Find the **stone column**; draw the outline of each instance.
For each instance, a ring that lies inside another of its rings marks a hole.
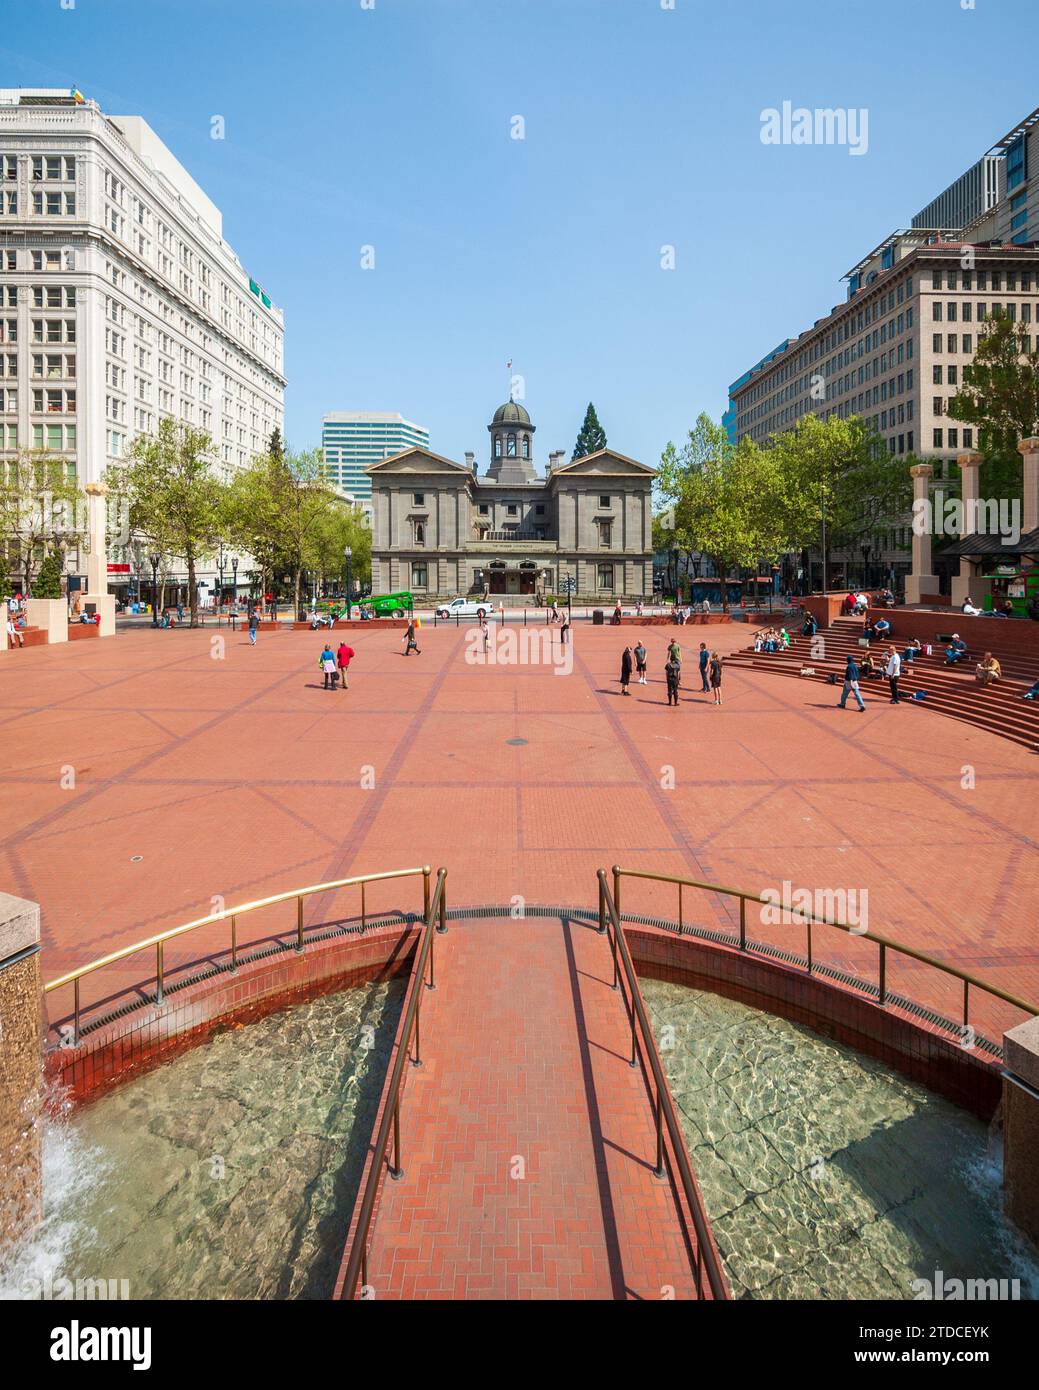
[[[1026,533],[1039,528],[1039,437],[1033,436],[1020,441],[1017,447],[1023,459],[1022,517],[1021,522],[1021,531]]]
[[[932,516],[930,504],[930,481],[933,476],[933,467],[927,463],[921,463],[911,467],[909,471],[914,481],[914,504],[912,542],[912,572],[906,579],[906,602],[912,604],[921,604],[924,595],[938,594],[938,580],[932,571]]]
[[[979,470],[984,458],[980,453],[966,452],[957,456],[957,464],[961,472],[962,530],[960,540],[975,534],[979,499]],[[961,556],[958,574],[952,580],[952,601],[954,606],[960,606],[969,595],[979,608],[985,593],[989,592],[990,585],[976,577],[977,562]]]
[[[1004,1034],[1003,1112],[1005,1201],[1008,1217],[1034,1242],[1039,1243],[1039,1018],[1033,1018]]]
[[[42,1095],[42,994],[39,965],[39,906],[0,892],[0,1118],[0,1247],[17,1240],[38,1223],[42,1213],[40,1108]]]
[[[115,597],[108,593],[108,580],[106,530],[106,488],[104,483],[87,483],[84,489],[88,498],[88,528],[90,540],[87,593],[82,596],[83,611],[87,611],[87,605],[91,603],[100,617],[100,636],[115,635]]]

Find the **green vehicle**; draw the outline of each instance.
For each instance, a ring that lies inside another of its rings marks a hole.
[[[391,617],[398,618],[406,616],[413,610],[414,604],[413,594],[408,591],[401,591],[379,596],[373,596],[369,602],[375,617]]]

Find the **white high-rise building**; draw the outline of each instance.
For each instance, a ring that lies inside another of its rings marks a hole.
[[[221,462],[237,468],[263,449],[284,418],[283,316],[262,287],[246,273],[222,232],[222,214],[148,125],[138,116],[106,116],[95,102],[63,90],[0,89],[0,463],[26,447],[65,457],[81,486],[100,479],[108,465],[119,461],[136,434],[153,432],[164,415],[208,432]],[[81,556],[69,556],[69,571],[83,572]]]

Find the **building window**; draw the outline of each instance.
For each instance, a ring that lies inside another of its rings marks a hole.
[[[479,514],[482,516],[489,516],[489,504],[479,504]]]
[[[608,495],[600,495],[599,500],[599,505],[600,509],[609,509],[611,505],[611,497]]]
[[[517,504],[511,503],[506,507],[508,517],[516,517],[518,514],[518,508]]]
[[[599,535],[599,544],[600,548],[610,548],[612,541],[612,523],[608,521],[601,521],[598,523]]]
[[[496,459],[500,459],[502,455],[501,437],[500,436],[495,436],[494,445],[494,455]]]
[[[414,526],[414,542],[416,546],[425,546],[425,525],[421,522],[416,522]]]
[[[514,433],[510,433],[507,438],[507,457],[512,458],[516,458],[516,436]]]
[[[529,436],[523,436],[523,459],[530,459],[530,441]]]
[[[413,505],[420,507],[425,507],[424,493],[413,493]]]
[[[597,587],[600,592],[612,592],[614,587],[614,568],[613,564],[601,564],[597,565]]]
[[[423,590],[427,588],[427,565],[423,562],[413,562],[411,566],[411,587],[414,589],[421,589]]]
[[[933,429],[933,448],[943,448],[943,433],[942,429]]]

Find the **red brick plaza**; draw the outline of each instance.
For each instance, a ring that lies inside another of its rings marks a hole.
[[[869,927],[1027,997],[1039,995],[1034,753],[993,735],[874,694],[864,715],[836,708],[838,690],[736,666],[725,672],[721,709],[700,692],[694,650],[703,639],[724,653],[746,644],[746,627],[644,628],[651,682],[619,694],[620,652],[641,630],[577,627],[571,672],[546,664],[471,664],[465,628],[423,628],[420,655],[403,656],[399,632],[382,629],[346,633],[357,654],[349,692],[323,690],[318,664],[322,633],[264,630],[255,649],[243,633],[137,631],[109,640],[9,653],[0,666],[6,727],[1,774],[5,791],[4,887],[42,904],[45,979],[181,922],[299,886],[422,863],[449,868],[449,906],[515,905],[519,918],[455,923],[438,950],[439,991],[430,998],[424,1067],[410,1076],[401,1113],[405,1180],[386,1184],[371,1239],[370,1276],[378,1297],[651,1297],[692,1292],[675,1189],[652,1178],[653,1118],[642,1074],[627,1065],[628,1031],[605,940],[583,923],[521,914],[524,905],[596,905],[596,869],[613,865],[696,877],[755,892],[784,885],[868,890]],[[870,944],[830,931],[818,957],[874,975],[876,950]],[[627,881],[624,910],[676,917],[674,888]],[[205,928],[166,952],[167,969],[228,945],[226,925]],[[674,635],[686,652],[681,707],[667,707],[662,661]],[[419,906],[415,880],[371,887],[368,912]],[[731,928],[726,900],[688,893],[684,921]],[[105,989],[142,981],[155,967],[147,954],[105,973]],[[957,987],[929,970],[925,999],[956,1017]],[[924,998],[923,968],[892,964],[888,987]],[[751,925],[752,936],[802,951],[802,928]],[[323,920],[358,911],[345,893],[322,903]],[[521,1160],[533,1182],[510,1182],[503,1160]]]
[[[0,701],[6,713],[1,772],[5,793],[2,880],[13,893],[42,903],[47,979],[123,944],[211,911],[214,895],[230,904],[314,882],[423,862],[450,868],[452,904],[595,904],[595,869],[614,863],[707,879],[754,891],[779,885],[869,888],[870,927],[956,963],[1026,997],[1039,993],[1036,756],[1028,750],[913,706],[892,707],[872,691],[866,715],[836,709],[838,690],[733,668],[725,672],[721,710],[700,693],[692,654],[703,636],[724,652],[747,644],[744,625],[642,629],[650,656],[650,684],[619,695],[620,652],[641,630],[577,627],[573,673],[558,676],[550,665],[470,665],[466,660],[466,629],[423,627],[421,656],[403,657],[399,632],[357,630],[347,635],[357,653],[349,692],[323,690],[318,665],[322,634],[298,631],[263,632],[254,650],[243,633],[227,634],[224,657],[213,657],[213,631],[125,632],[102,642],[11,652],[0,661]],[[666,644],[677,632],[686,654],[681,707],[667,707],[662,667]],[[674,915],[674,894],[645,885],[624,907]]]

